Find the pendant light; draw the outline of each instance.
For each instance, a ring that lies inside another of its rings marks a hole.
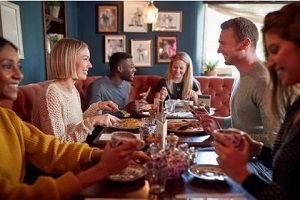
[[[153,24],[151,23],[156,23],[158,16],[158,8],[155,7],[153,3],[153,0],[152,0],[144,7],[143,11],[144,23]]]

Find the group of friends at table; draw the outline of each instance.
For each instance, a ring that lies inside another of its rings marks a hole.
[[[90,147],[84,142],[95,126],[109,127],[121,121],[115,113],[122,109],[132,114],[141,110],[141,101],[129,102],[130,84],[136,70],[130,54],[119,52],[112,55],[109,62],[110,74],[99,79],[90,85],[86,110],[82,112],[80,97],[75,85],[76,80],[85,80],[91,66],[88,45],[76,39],[67,38],[59,40],[50,53],[50,70],[55,79],[38,93],[32,113],[32,124],[24,122],[11,110],[0,108],[0,156],[1,161],[0,172],[0,199],[67,199],[79,193],[85,188],[127,167],[129,162],[146,163],[151,159],[143,152],[136,150],[134,143],[125,143],[113,149],[108,142],[103,149]],[[222,118],[201,114],[197,115],[206,133],[216,138],[212,145],[218,156],[217,161],[222,170],[257,199],[300,199],[300,175],[300,102],[298,90],[300,79],[300,2],[293,2],[276,11],[267,14],[264,20],[263,33],[267,64],[258,59],[255,52],[258,38],[258,30],[251,20],[240,17],[227,20],[221,26],[218,52],[224,55],[226,65],[233,65],[240,71],[240,77],[236,78],[231,95],[230,104],[231,116]],[[190,99],[197,105],[201,87],[193,77],[193,67],[189,54],[179,51],[171,60],[165,77],[159,81],[156,91],[156,98],[164,99]],[[18,86],[23,77],[16,47],[10,41],[0,37],[0,100],[13,100],[17,98]],[[31,185],[24,182],[26,161],[47,172],[62,174],[58,177],[40,176]],[[214,132],[216,128],[238,128],[244,133],[241,137],[243,149],[237,149],[225,135]],[[93,165],[85,169],[85,165]]]

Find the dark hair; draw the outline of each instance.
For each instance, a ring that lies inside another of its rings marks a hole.
[[[110,58],[109,61],[110,71],[114,71],[120,63],[122,61],[124,61],[129,58],[133,58],[132,55],[129,54],[124,52],[118,52],[114,53]]]
[[[265,35],[270,33],[278,36],[284,40],[289,41],[294,44],[300,49],[300,2],[293,2],[282,7],[280,10],[268,13],[265,17],[264,21],[264,25],[262,30],[264,37],[264,45],[266,57],[268,58],[267,49],[266,51]],[[273,113],[280,116],[282,112],[279,110],[280,106],[278,105],[283,105],[286,111],[293,100],[293,94],[295,89],[292,85],[287,87],[282,85],[279,80],[276,72],[272,67],[269,71],[271,80],[269,85],[272,89],[272,102],[273,100],[272,109]]]
[[[252,48],[256,49],[257,42],[259,37],[258,30],[254,23],[248,19],[241,17],[236,17],[238,18],[233,18],[229,20],[222,23],[220,27],[222,30],[226,29],[231,28],[233,29],[236,37],[236,42],[240,42],[246,38],[250,38]]]
[[[4,47],[5,45],[9,45],[13,47],[17,52],[18,50],[18,48],[11,42],[0,36],[0,52]]]
[[[287,5],[281,8],[280,10],[272,12],[267,14],[264,20],[264,26],[262,30],[263,34],[269,33],[273,33],[279,36],[283,39],[287,40],[294,43],[299,46],[300,46],[300,2],[295,2]]]

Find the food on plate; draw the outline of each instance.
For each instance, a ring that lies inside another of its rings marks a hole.
[[[153,109],[153,104],[146,104],[144,105],[143,105],[141,109],[143,110],[141,111],[150,111],[148,110]]]
[[[130,116],[130,113],[126,112],[125,110],[121,110],[122,114],[123,112],[123,117],[125,117],[126,118]]]
[[[199,121],[197,120],[168,120],[167,125],[168,129],[171,130],[176,130],[174,131],[181,130],[187,130],[185,131],[196,129],[201,129],[202,127]]]
[[[128,119],[124,119],[119,122],[117,126],[117,127],[122,128],[136,127],[140,126],[141,122],[139,119],[130,118]]]

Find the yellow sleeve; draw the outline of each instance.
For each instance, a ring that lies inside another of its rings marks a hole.
[[[42,176],[37,179],[36,182],[31,185],[24,184],[24,183],[16,185],[17,186],[12,185],[8,179],[4,179],[0,178],[0,199],[12,200],[19,199],[26,200],[39,199],[48,200],[68,199],[73,196],[81,192],[83,188],[82,187],[73,173],[69,172],[56,179],[51,178],[53,177]]]
[[[68,143],[64,144],[60,144],[59,140],[53,136],[44,134],[36,128],[30,124],[23,122],[15,113],[10,110],[0,108],[0,164],[0,199],[65,199],[75,195],[81,191],[82,187],[73,173],[77,173],[83,164],[90,162],[91,156],[91,152],[95,149],[81,143],[73,144]],[[32,162],[33,164],[47,172],[61,173],[64,174],[57,179],[50,177],[42,176],[32,185],[23,184],[26,160]]]

